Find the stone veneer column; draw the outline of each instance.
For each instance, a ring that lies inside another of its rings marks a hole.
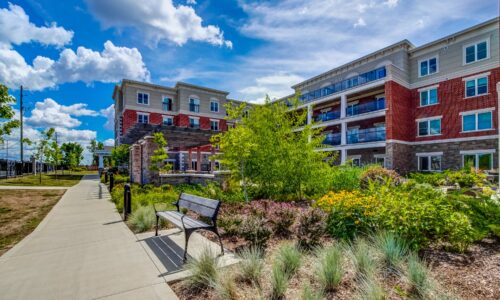
[[[150,168],[151,159],[150,158],[153,154],[154,151],[157,147],[155,143],[153,141],[154,138],[151,136],[148,136],[144,137],[141,144],[142,146],[142,165],[141,169],[143,177],[142,179],[142,183],[144,184],[151,183],[154,178],[155,172],[151,171]]]
[[[133,144],[129,149],[129,167],[130,165],[129,173],[131,180],[132,183],[140,183],[141,177],[141,146],[138,144]]]
[[[214,173],[215,169],[215,162],[214,158],[215,152],[215,147],[212,146],[211,149],[211,158],[210,162],[211,166],[211,173]]]
[[[197,149],[197,171],[200,172],[201,172],[202,158],[201,152],[201,148],[199,146]]]
[[[192,150],[191,147],[188,151],[188,155],[187,170],[188,171],[192,170]]]

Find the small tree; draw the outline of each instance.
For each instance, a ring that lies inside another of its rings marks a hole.
[[[114,165],[117,166],[121,166],[129,163],[129,145],[123,144],[120,145],[114,147],[111,152],[111,157]]]
[[[12,120],[15,114],[12,108],[11,104],[15,102],[15,98],[8,94],[8,88],[4,85],[0,83],[0,121],[0,137],[0,143],[3,143],[4,139],[4,135],[10,135],[13,128],[17,128],[21,125],[19,120]]]
[[[71,170],[73,170],[80,165],[80,163],[83,158],[83,153],[84,149],[83,148],[79,143],[73,142],[66,142],[68,143],[63,143],[60,148],[61,148],[62,154],[62,163]]]
[[[156,148],[153,152],[153,154],[150,158],[150,164],[149,169],[155,172],[155,177],[159,176],[159,172],[163,171],[164,172],[171,170],[171,164],[165,164],[165,162],[168,158],[168,154],[166,150],[167,142],[165,138],[161,132],[158,132],[153,134],[153,142],[156,146]]]
[[[42,132],[42,139],[37,142],[36,151],[34,155],[35,159],[39,161],[42,165],[42,170],[40,170],[39,175],[39,181],[40,185],[42,182],[42,178],[43,164],[46,160],[48,155],[50,155],[50,142],[55,132],[54,128],[50,128],[49,130]]]

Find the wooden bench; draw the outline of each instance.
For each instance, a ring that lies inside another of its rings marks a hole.
[[[199,230],[207,230],[215,233],[219,239],[222,255],[224,251],[222,243],[217,227],[217,217],[221,202],[217,200],[210,199],[184,193],[182,193],[177,202],[173,203],[177,208],[177,210],[169,211],[158,211],[154,208],[156,216],[156,231],[155,236],[158,236],[159,222],[160,218],[167,220],[175,226],[185,232],[185,246],[183,260],[186,261],[188,244],[189,238],[192,233]],[[210,225],[197,219],[192,218],[180,212],[182,208],[193,211],[199,215],[210,219]]]

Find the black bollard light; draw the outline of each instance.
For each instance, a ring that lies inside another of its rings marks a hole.
[[[114,185],[114,174],[111,172],[109,175],[109,187],[110,193],[113,189]]]
[[[106,170],[104,173],[104,183],[108,183],[108,173]]]
[[[131,212],[131,188],[129,184],[126,184],[124,187],[124,198],[123,213],[123,217],[124,221],[126,221],[128,216]]]

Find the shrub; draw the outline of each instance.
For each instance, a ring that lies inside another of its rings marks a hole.
[[[301,265],[302,261],[302,255],[298,248],[294,245],[287,243],[280,247],[278,251],[277,256],[275,262],[279,264],[286,275],[290,278],[297,272]]]
[[[296,227],[296,233],[298,245],[303,249],[310,250],[317,246],[325,232],[325,221],[326,217],[323,211],[319,209],[314,208],[310,208],[301,213],[298,219],[298,223]]]
[[[186,270],[190,271],[191,275],[186,281],[188,287],[195,290],[199,290],[204,289],[208,287],[212,284],[217,281],[218,277],[218,261],[216,256],[210,248],[207,246],[203,248],[203,249],[198,259],[190,259],[186,265]]]
[[[289,204],[284,203],[280,203],[279,207],[274,207],[269,213],[269,219],[272,225],[275,234],[279,236],[286,237],[290,235],[291,231],[291,227],[294,223],[296,218],[297,213],[295,209],[291,208]]]
[[[396,270],[408,252],[408,248],[405,241],[404,241],[397,235],[391,232],[382,232],[384,231],[378,233],[372,238],[375,249],[379,252],[381,256],[381,260],[385,267],[390,271]]]
[[[315,205],[320,208],[329,213],[327,224],[327,231],[333,236],[346,239],[350,239],[362,232],[368,232],[374,230],[377,225],[376,219],[378,209],[380,202],[375,196],[367,196],[357,191],[350,192],[348,191],[342,191],[340,192],[330,192],[318,200]]]
[[[267,224],[267,220],[262,217],[251,215],[245,218],[242,223],[240,229],[240,235],[252,246],[257,247],[261,249],[265,249],[272,232]]]
[[[380,283],[373,277],[362,277],[357,293],[358,295],[358,299],[367,300],[383,300],[387,299],[386,293]]]
[[[331,189],[334,191],[340,191],[344,190],[349,191],[359,189],[360,185],[361,174],[363,173],[364,169],[359,167],[347,166],[342,166],[332,168],[331,183]]]
[[[357,276],[361,278],[364,277],[372,277],[375,272],[377,268],[377,263],[372,255],[373,249],[365,238],[358,238],[349,246],[349,253],[356,271]]]
[[[129,217],[128,222],[135,232],[142,232],[150,230],[156,225],[156,218],[154,210],[152,206],[139,206],[136,210],[132,211],[131,215]]]
[[[341,247],[337,244],[320,250],[318,254],[318,260],[316,268],[316,275],[320,284],[321,284],[323,290],[332,291],[336,289],[340,283],[344,274],[342,263],[342,251]]]
[[[445,177],[446,175],[447,184],[450,185],[458,184],[462,188],[466,187],[481,186],[489,185],[486,179],[486,174],[482,171],[471,168],[464,168],[458,171],[454,171],[448,170],[444,172]]]
[[[412,173],[409,175],[409,179],[410,178],[421,184],[429,184],[433,186],[443,186],[447,184],[446,177],[444,173],[436,172],[433,172],[429,173]]]
[[[223,229],[225,235],[230,236],[236,236],[240,231],[240,230],[243,220],[241,216],[237,214],[227,214],[223,213],[225,214],[220,214],[217,220],[217,223],[219,227]]]
[[[381,184],[388,182],[393,185],[398,185],[402,183],[402,178],[396,171],[386,169],[378,165],[371,166],[361,174],[361,178],[360,187],[366,189],[370,183]]]
[[[270,298],[275,300],[276,299],[283,299],[285,295],[288,285],[289,278],[287,273],[283,269],[279,262],[275,261],[272,266],[271,281],[271,293]]]
[[[427,268],[424,263],[420,260],[416,254],[412,254],[408,257],[407,268],[407,277],[411,288],[410,292],[415,295],[419,297],[424,298],[431,292],[432,288],[432,283],[429,272]]]
[[[322,300],[323,298],[323,294],[322,292],[317,290],[315,291],[312,289],[310,285],[304,285],[303,289],[302,287],[301,300]]]
[[[259,248],[253,247],[249,247],[242,250],[239,254],[240,259],[241,259],[239,267],[240,273],[240,278],[246,281],[252,282],[258,285],[259,281],[263,268],[264,264],[263,257],[263,252]]]

